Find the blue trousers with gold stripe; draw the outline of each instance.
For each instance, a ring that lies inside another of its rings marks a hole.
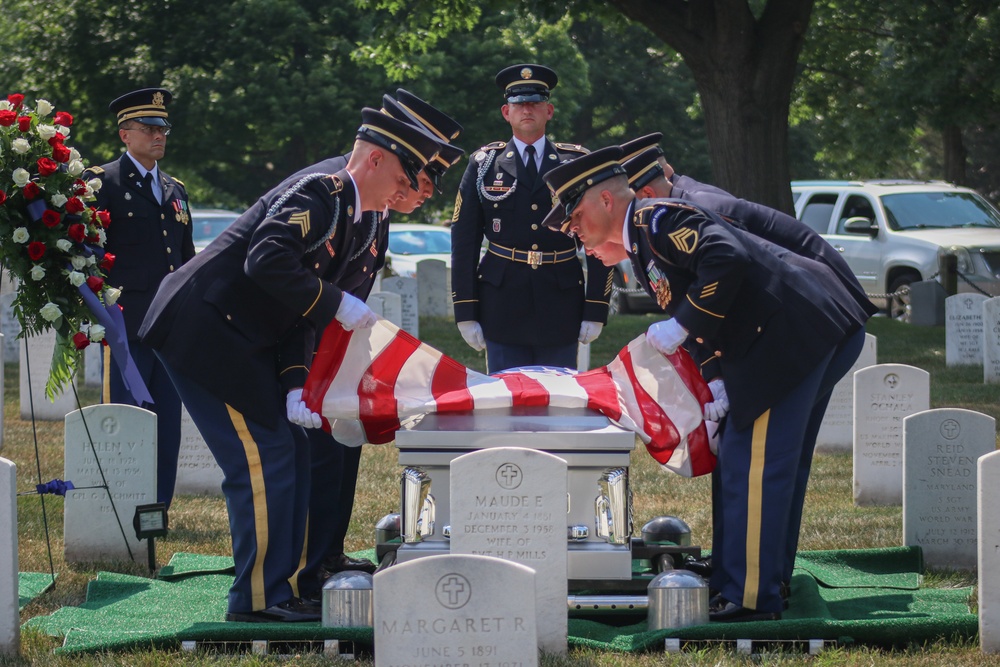
[[[227,504],[235,565],[235,579],[229,593],[228,608],[230,612],[245,612],[261,610],[286,601],[298,595],[295,583],[297,573],[304,565],[304,547],[310,486],[309,443],[303,429],[281,419],[275,428],[268,428],[238,412],[182,373],[165,364],[185,405],[224,474],[222,488]],[[279,387],[276,381],[273,387],[261,387],[261,391],[274,391],[276,400],[281,400]]]
[[[790,580],[797,545],[803,505],[817,435],[834,386],[859,357],[866,335],[863,329],[848,337],[836,348],[787,396],[763,414],[748,428],[738,431],[727,425],[720,440],[714,489],[712,567],[711,588],[720,591],[726,599],[746,607],[767,612],[781,612],[783,608],[779,585]]]

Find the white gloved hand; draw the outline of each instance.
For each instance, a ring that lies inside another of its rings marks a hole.
[[[335,439],[342,444],[349,447],[357,447],[366,443],[366,435],[362,424],[360,420],[345,419],[335,419],[331,424],[331,432]]]
[[[348,293],[344,292],[335,317],[342,325],[346,331],[351,331],[357,329],[369,328],[375,325],[378,318],[374,312],[361,300]]]
[[[713,401],[704,405],[704,418],[710,421],[719,422],[729,412],[729,401],[723,380],[720,378],[710,381],[708,385],[712,393]]]
[[[484,350],[486,346],[481,325],[476,321],[463,321],[457,323],[460,333],[467,344],[475,350],[480,351]]]
[[[674,318],[653,323],[648,329],[646,335],[647,342],[655,349],[662,354],[667,355],[673,354],[684,341],[687,337],[688,333]]]
[[[582,321],[578,341],[583,344],[589,344],[599,336],[603,328],[603,324],[599,322],[587,321]]]
[[[322,426],[322,417],[318,414],[310,410],[302,399],[302,388],[290,390],[287,396],[286,401],[286,405],[287,417],[290,422],[308,428],[318,428]]]

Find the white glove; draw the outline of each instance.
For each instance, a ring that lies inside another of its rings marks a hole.
[[[287,396],[286,401],[287,419],[293,423],[308,428],[318,428],[322,426],[322,417],[318,414],[309,410],[302,398],[302,388],[290,390]]]
[[[646,335],[647,342],[656,350],[662,354],[667,355],[673,354],[684,341],[687,337],[688,333],[674,318],[653,323],[648,329]]]
[[[704,418],[710,421],[719,422],[728,413],[729,407],[729,402],[723,379],[715,379],[708,383],[708,385],[712,393],[713,401],[704,405]]]
[[[360,420],[344,419],[335,419],[331,424],[331,432],[335,439],[342,444],[349,447],[359,447],[367,442],[363,426]]]
[[[374,312],[362,301],[348,293],[344,292],[335,317],[342,325],[346,331],[350,331],[361,328],[369,328],[375,325],[378,318]]]
[[[486,346],[485,341],[480,323],[476,321],[463,321],[457,323],[460,333],[467,344],[475,350],[480,351],[484,350]]]
[[[599,336],[603,328],[603,324],[599,322],[587,321],[582,321],[578,341],[583,344],[589,344]]]

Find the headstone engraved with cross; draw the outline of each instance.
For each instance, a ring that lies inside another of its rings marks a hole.
[[[415,279],[396,276],[389,278],[384,278],[381,282],[381,291],[399,294],[401,301],[401,328],[415,337],[419,337],[419,318],[418,287]]]
[[[444,261],[435,259],[424,259],[416,263],[416,277],[418,288],[419,310],[420,315],[424,316],[447,317],[452,316],[450,278],[451,274]]]
[[[995,297],[983,301],[983,340],[982,347],[983,361],[984,383],[989,384],[1000,383],[1000,297]]]
[[[817,437],[816,452],[851,452],[853,448],[854,430],[854,372],[877,364],[877,338],[871,334],[866,334],[865,341],[861,353],[850,369],[835,385]]]
[[[946,365],[950,367],[961,365],[971,365],[975,366],[983,364],[983,303],[989,298],[983,294],[964,293],[949,296],[945,300]]]

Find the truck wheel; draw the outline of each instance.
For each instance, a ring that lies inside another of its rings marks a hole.
[[[892,296],[887,299],[887,316],[898,321],[909,323],[911,320],[911,303],[910,294],[906,293],[898,296]],[[906,273],[898,276],[893,279],[889,286],[889,293],[894,294],[902,288],[920,280],[920,275],[913,273]]]

